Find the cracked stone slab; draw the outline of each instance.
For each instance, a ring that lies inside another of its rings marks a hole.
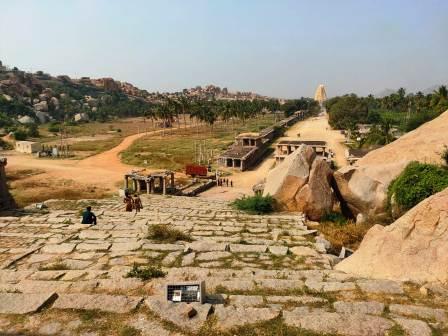
[[[358,287],[359,286],[361,290],[368,293],[381,294],[404,294],[404,291],[400,283],[390,280],[362,280],[357,282]]]
[[[91,294],[93,295],[85,294],[61,294],[51,308],[53,309],[67,309],[90,310],[97,310],[116,313],[128,313],[137,308],[138,304],[143,301],[142,297],[115,295]]]
[[[325,303],[329,301],[327,300],[322,298],[311,296],[305,295],[303,296],[267,296],[266,299],[268,303],[286,303],[290,302],[297,303],[306,304]]]
[[[142,247],[142,243],[140,242],[121,242],[119,243],[113,243],[111,249],[111,251],[134,251],[139,249]]]
[[[184,245],[178,244],[166,244],[148,243],[144,243],[142,247],[143,250],[147,250],[164,251],[175,251],[184,250]]]
[[[260,287],[265,289],[282,290],[286,290],[303,288],[304,284],[304,282],[300,280],[296,280],[276,279],[258,279],[260,280],[256,280],[256,284]]]
[[[74,249],[76,245],[77,244],[71,243],[63,243],[59,244],[53,244],[45,245],[41,250],[42,253],[55,254],[67,254],[71,253]]]
[[[112,235],[108,232],[97,230],[84,230],[79,234],[79,238],[82,239],[94,239],[103,240],[108,238]]]
[[[42,307],[48,303],[54,300],[57,296],[54,292],[50,293],[29,294],[13,293],[0,293],[0,314],[23,314],[32,313],[38,311]]]
[[[320,254],[314,249],[309,247],[303,246],[297,246],[290,248],[291,253],[298,256],[309,257],[320,257]]]
[[[234,327],[257,322],[269,320],[273,319],[279,316],[280,312],[280,309],[270,308],[237,307],[230,306],[217,305],[215,308],[214,314],[217,318],[217,325],[222,329],[229,329]]]
[[[263,304],[263,297],[259,295],[230,295],[229,298],[230,304],[231,304],[235,306],[245,307],[249,307],[261,305]]]
[[[105,251],[109,249],[111,245],[112,244],[104,242],[102,243],[94,243],[96,244],[90,243],[81,243],[76,246],[76,250],[83,251]]]
[[[256,245],[236,244],[230,244],[230,251],[236,253],[248,253],[253,252],[258,253],[262,253],[266,252],[268,246],[264,245]]]
[[[288,251],[288,247],[284,246],[269,246],[269,252],[277,256],[282,256],[287,255]]]
[[[394,321],[401,326],[408,336],[430,336],[433,334],[431,329],[426,322],[418,320],[401,318],[394,318]]]
[[[218,243],[203,241],[196,241],[191,243],[190,243],[184,248],[190,250],[197,252],[220,251],[225,251],[227,248],[228,244],[222,243]]]
[[[232,253],[225,251],[214,251],[212,252],[204,252],[199,254],[196,258],[196,260],[201,261],[207,261],[216,260],[224,258],[227,258],[232,256]]]
[[[354,314],[359,313],[363,314],[380,315],[384,312],[385,305],[382,303],[374,301],[356,302],[352,302],[337,301],[333,305],[337,313]]]
[[[386,336],[387,331],[394,326],[394,323],[382,317],[364,314],[345,314],[329,312],[322,309],[311,309],[300,307],[290,311],[284,311],[283,316],[287,325],[312,331],[321,334],[337,334],[351,336]]]
[[[197,331],[203,325],[211,311],[212,305],[210,304],[202,304],[194,302],[189,304],[182,302],[178,303],[174,303],[166,300],[164,297],[153,296],[145,299],[145,305],[152,311],[161,318],[169,321],[182,328],[186,328],[192,331]],[[191,308],[195,310],[196,314],[190,318],[187,313]]]
[[[44,293],[55,292],[60,293],[67,292],[70,286],[71,286],[71,282],[55,281],[28,280],[23,280],[19,282],[19,283],[15,285],[16,289],[23,293]]]
[[[389,307],[390,312],[395,314],[407,316],[415,316],[423,319],[427,319],[434,320],[438,322],[447,322],[447,316],[445,310],[436,308],[431,308],[423,306],[409,305],[395,304],[391,304]]]

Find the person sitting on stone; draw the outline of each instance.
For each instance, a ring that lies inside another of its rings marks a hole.
[[[96,225],[97,223],[97,219],[95,215],[91,210],[92,209],[91,206],[88,206],[82,215],[82,219],[81,224],[91,224]]]

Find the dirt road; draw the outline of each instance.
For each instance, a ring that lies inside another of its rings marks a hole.
[[[112,191],[116,190],[116,184],[122,180],[124,173],[136,168],[125,164],[120,161],[120,153],[126,149],[137,139],[146,135],[156,134],[161,131],[154,131],[145,133],[135,134],[124,138],[120,144],[110,150],[81,160],[60,159],[48,159],[40,158],[38,159],[33,156],[13,152],[5,153],[8,160],[7,170],[22,170],[26,169],[41,170],[45,172],[39,175],[39,179],[53,179],[51,178],[73,180],[79,183],[93,185],[97,185]]]
[[[138,167],[129,166],[120,161],[120,153],[125,150],[136,140],[146,135],[159,134],[162,130],[143,133],[126,136],[119,145],[105,152],[80,160],[72,160],[38,159],[30,155],[20,154],[13,151],[4,154],[8,159],[7,170],[20,170],[29,169],[44,171],[35,178],[44,179],[62,179],[71,180],[84,185],[94,185],[115,192],[118,183],[122,180],[123,174]],[[296,134],[300,133],[300,139],[307,140],[325,140],[336,155],[335,160],[339,166],[345,165],[343,135],[336,131],[330,129],[327,118],[323,117],[311,118],[297,123],[290,128],[282,139],[292,138],[298,139]],[[234,184],[234,188],[214,188],[202,194],[201,197],[228,199],[234,199],[244,194],[248,195],[252,194],[252,186],[265,178],[268,172],[274,165],[274,157],[270,156],[252,170],[243,172],[235,172],[230,178]]]

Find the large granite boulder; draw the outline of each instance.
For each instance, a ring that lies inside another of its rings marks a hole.
[[[332,210],[335,199],[331,186],[331,182],[333,178],[333,172],[326,161],[321,158],[316,158],[313,162],[308,183],[301,188],[295,198],[297,209],[301,209],[311,220],[319,220],[324,214],[329,212]]]
[[[352,255],[337,265],[336,269],[363,277],[387,279],[404,281],[408,280],[417,282],[448,281],[448,273],[446,269],[448,262],[448,188],[421,202],[392,224],[385,227],[378,225],[371,228],[364,238],[358,250]]]
[[[410,161],[399,161],[401,162],[363,166],[359,167],[347,166],[340,169],[334,173],[334,178],[340,194],[352,215],[362,214],[366,217],[380,217],[386,215],[387,199],[388,186],[404,169]]]
[[[273,196],[282,210],[299,211],[303,212],[312,220],[319,220],[326,213],[331,211],[334,203],[334,195],[331,186],[331,181],[333,177],[333,173],[324,159],[316,156],[314,151],[310,146],[302,145],[295,152],[290,155],[281,163],[269,172],[266,181],[263,194]]]

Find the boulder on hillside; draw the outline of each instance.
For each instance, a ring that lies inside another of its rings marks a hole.
[[[339,169],[334,175],[340,197],[354,216],[361,214],[366,218],[380,217],[386,214],[387,198],[387,191],[390,183],[402,172],[409,162],[413,161],[441,163],[441,155],[445,144],[448,144],[448,110],[433,120],[428,122],[393,142],[381,148],[372,151],[358,161],[356,166],[350,166]]]
[[[334,202],[334,194],[330,184],[333,177],[332,171],[323,158],[316,158],[316,154],[312,148],[303,144],[295,152],[290,155],[281,163],[269,172],[264,188],[263,194],[273,196],[277,201],[280,207],[285,210],[303,212],[312,220],[319,220],[326,213],[332,210]]]
[[[351,213],[355,218],[359,213],[366,217],[380,217],[386,215],[387,197],[388,186],[403,170],[410,161],[402,161],[388,164],[381,164],[358,167],[347,166],[340,169],[334,173],[334,178],[340,194]]]
[[[448,188],[421,202],[392,224],[385,227],[376,225],[370,229],[364,238],[359,248],[354,254],[337,265],[336,269],[363,277],[387,279],[404,281],[427,282],[439,281],[444,282],[448,281],[448,273],[446,269],[448,262]]]
[[[47,101],[42,101],[33,105],[34,109],[37,111],[47,112],[48,110],[48,105]]]

